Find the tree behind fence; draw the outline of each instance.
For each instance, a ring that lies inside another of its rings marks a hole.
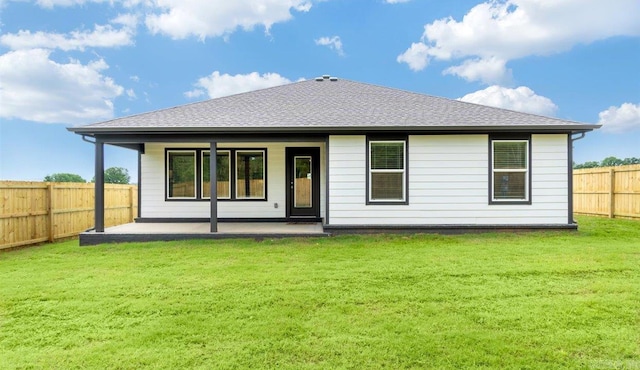
[[[94,221],[94,184],[71,183],[29,182],[0,181],[0,249],[56,240],[62,238],[76,236],[81,232],[93,227]],[[125,223],[132,222],[137,215],[137,185],[123,185],[105,184],[105,226],[112,226]]]

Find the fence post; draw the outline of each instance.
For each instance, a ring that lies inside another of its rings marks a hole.
[[[53,242],[55,238],[54,229],[54,224],[55,226],[54,219],[54,186],[52,183],[48,183],[47,190],[48,202],[47,206],[48,234],[49,232],[48,238],[49,242]]]
[[[609,202],[610,200],[609,209],[609,218],[614,218],[615,216],[615,170],[612,166],[609,171],[610,175],[609,187]]]
[[[134,187],[131,185],[129,185],[129,199],[130,197],[129,206],[129,216],[130,222],[134,222],[135,218],[133,217],[135,216],[134,211]]]

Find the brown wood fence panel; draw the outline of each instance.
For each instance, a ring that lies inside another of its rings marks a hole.
[[[72,183],[56,183],[0,181],[0,249],[8,248],[64,238],[74,236],[92,227],[94,222],[94,184]],[[125,185],[105,184],[105,226],[113,226],[133,221],[137,214],[137,185]]]
[[[640,165],[631,165],[627,166],[605,167],[599,168],[574,170],[573,181],[574,203],[574,212],[580,214],[600,215],[612,218],[616,217],[629,218],[640,218]]]
[[[265,196],[264,191],[265,191],[264,186],[264,179],[255,179],[249,181],[249,191],[251,197],[261,197]],[[236,185],[236,189],[237,197],[246,197],[247,195],[245,184],[245,180],[237,180]]]
[[[295,181],[295,192],[296,206],[301,207],[312,207],[312,180],[305,178],[297,178]]]
[[[227,181],[217,181],[217,193],[219,198],[226,198],[230,196],[230,183]],[[203,195],[205,198],[209,196],[210,192],[210,182],[203,182],[202,185],[202,191]]]

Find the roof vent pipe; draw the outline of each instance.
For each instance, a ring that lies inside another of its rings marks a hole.
[[[338,80],[338,78],[336,77],[332,77],[329,75],[324,75],[320,77],[316,77],[315,80],[316,81],[323,82],[321,81],[327,80],[334,81],[334,82]]]

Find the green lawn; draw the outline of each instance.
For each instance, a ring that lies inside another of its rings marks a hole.
[[[457,236],[413,235],[346,236],[312,239],[196,241],[78,247],[77,241],[51,244],[0,254],[0,368],[268,368],[549,368],[640,369],[640,222],[581,217],[579,232],[461,235]]]

